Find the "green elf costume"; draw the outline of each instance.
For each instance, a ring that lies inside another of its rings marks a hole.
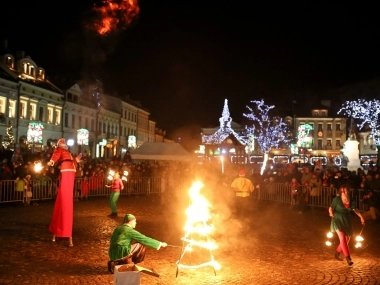
[[[146,236],[142,234],[134,229],[136,225],[136,220],[135,216],[131,214],[128,214],[124,217],[123,224],[119,226],[114,230],[110,241],[109,254],[110,261],[108,263],[108,270],[113,273],[113,266],[120,264],[125,264],[130,263],[130,259],[134,264],[139,263],[143,261],[145,257],[146,246],[159,250],[162,247],[166,247],[167,244]],[[132,244],[133,241],[136,242]]]

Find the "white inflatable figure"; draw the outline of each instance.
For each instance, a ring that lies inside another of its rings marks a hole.
[[[355,132],[351,132],[349,137],[347,141],[344,143],[341,157],[347,160],[347,165],[345,166],[341,165],[344,167],[348,167],[346,168],[350,171],[357,171],[357,169],[362,167],[361,166],[359,156],[359,143],[356,138]],[[341,161],[343,164],[343,159]]]

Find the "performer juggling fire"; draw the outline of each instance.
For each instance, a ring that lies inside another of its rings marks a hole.
[[[119,264],[136,263],[144,262],[146,246],[159,250],[162,247],[166,247],[167,243],[156,240],[152,238],[146,236],[135,230],[136,224],[137,224],[135,215],[128,214],[124,217],[123,224],[119,226],[114,230],[110,241],[109,254],[110,260],[108,263],[108,270],[113,273],[114,266]]]
[[[339,195],[334,198],[330,207],[329,208],[329,214],[332,218],[331,223],[331,227],[330,231],[332,232],[336,231],[340,241],[340,243],[336,250],[335,254],[335,258],[340,261],[344,260],[340,257],[340,253],[343,252],[345,259],[350,267],[353,263],[351,259],[350,252],[348,244],[350,239],[354,232],[351,219],[351,211],[355,212],[355,213],[360,219],[363,226],[365,222],[361,214],[357,209],[355,200],[350,198],[348,185],[342,185],[339,190]]]
[[[52,220],[49,229],[53,234],[52,242],[54,242],[56,237],[69,238],[69,247],[73,246],[72,238],[73,218],[73,203],[74,183],[76,170],[76,166],[81,157],[81,154],[74,159],[69,151],[64,138],[58,139],[57,145],[51,157],[51,160],[47,163],[50,167],[60,163],[60,171],[61,175],[56,202],[55,202]]]

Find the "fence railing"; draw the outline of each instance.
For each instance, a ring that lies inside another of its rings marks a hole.
[[[162,177],[130,177],[128,181],[124,185],[124,190],[121,191],[121,195],[131,195],[135,196],[168,193],[175,190],[173,182]],[[300,186],[297,190],[297,201],[301,200],[310,206],[326,208],[330,206],[332,200],[337,194],[337,189],[332,187],[314,187]],[[252,195],[253,199],[272,201],[290,204],[294,194],[288,184],[284,183],[263,182],[255,190]],[[106,196],[110,195],[111,189],[105,186],[109,181],[105,179],[94,180],[90,179],[76,178],[75,180],[73,192],[74,199],[93,197]],[[0,203],[4,203],[25,202],[28,197],[24,186],[21,181],[9,180],[0,181]],[[33,180],[32,185],[32,197],[29,197],[30,201],[50,200],[55,199],[59,185],[59,180],[49,180]],[[351,191],[352,199],[356,199],[359,210],[365,210],[365,206],[363,202],[364,189],[359,189]],[[376,195],[380,196],[380,191],[374,191]]]

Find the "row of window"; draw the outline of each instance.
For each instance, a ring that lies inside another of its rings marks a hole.
[[[133,122],[137,122],[137,114],[133,112],[132,112],[129,110],[123,110],[122,114],[122,118],[126,119]]]
[[[92,117],[89,125],[89,118],[85,117],[84,120],[84,124],[81,123],[83,123],[82,116],[76,116],[75,114],[71,114],[71,121],[69,121],[69,113],[65,113],[64,118],[64,127],[76,129],[79,128],[83,128],[87,129],[91,131],[95,131],[95,121]],[[110,135],[116,135],[116,136],[120,133],[125,136],[133,135],[136,136],[137,134],[137,130],[133,128],[125,127],[120,127],[120,130],[118,130],[118,125],[113,124],[111,123],[99,122],[98,129],[100,131],[105,134]]]
[[[60,124],[61,110],[48,106],[37,106],[37,103],[22,101],[20,101],[19,110],[19,114],[20,118],[23,118],[31,120],[38,120],[42,122]],[[0,113],[7,114],[7,117],[12,118],[16,118],[16,100],[8,100],[8,113],[6,111],[6,107],[7,99],[4,97],[0,97]]]
[[[334,131],[341,131],[341,123],[336,123],[335,125],[335,129]],[[333,131],[333,129],[332,123],[327,123],[327,126],[326,131]],[[320,131],[324,131],[323,124],[324,123],[318,123],[318,132]],[[310,125],[314,128],[314,123],[307,123]],[[302,122],[301,121],[300,125],[304,125],[306,123]]]
[[[33,77],[44,80],[43,79],[45,78],[45,73],[43,68],[38,68],[37,71],[35,67],[32,63],[26,62],[22,62],[22,70],[18,70],[18,71]],[[13,69],[14,67],[14,59],[13,57],[8,55],[5,59],[5,65],[10,68]]]

